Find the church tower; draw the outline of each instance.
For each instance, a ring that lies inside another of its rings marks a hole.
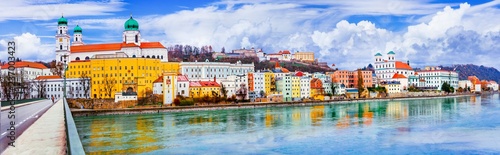
[[[391,51],[387,53],[388,57],[388,61],[395,61],[395,53],[392,51]]]
[[[58,21],[58,23],[56,35],[55,37],[56,41],[56,62],[59,63],[59,62],[68,63],[63,61],[65,59],[64,56],[65,55],[69,56],[70,46],[70,37],[68,33],[68,30],[67,19],[62,16],[61,17]],[[70,60],[68,57],[66,60]]]
[[[72,45],[75,46],[84,45],[82,37],[82,28],[77,25],[74,29],[73,33],[73,37],[74,39]]]
[[[124,26],[125,29],[123,33],[123,42],[128,44],[129,43],[133,43],[139,46],[140,46],[140,37],[141,37],[139,29],[139,25],[137,21],[133,19],[132,15],[125,23]]]
[[[383,62],[382,55],[383,54],[377,53],[376,52],[375,59],[375,63],[378,63]]]

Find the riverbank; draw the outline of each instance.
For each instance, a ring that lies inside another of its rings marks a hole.
[[[341,100],[319,101],[297,102],[274,102],[252,103],[229,104],[223,105],[214,105],[192,106],[163,107],[139,108],[112,109],[70,109],[74,117],[85,116],[110,115],[131,114],[141,114],[154,113],[173,112],[194,111],[217,110],[231,109],[250,108],[280,107],[291,106],[306,106],[317,105],[340,104],[347,104],[364,102],[383,101],[411,100],[420,99],[450,98],[456,97],[469,96],[475,96],[475,94],[460,94],[456,95],[451,95],[429,96],[408,97],[390,98],[377,98],[361,99]]]

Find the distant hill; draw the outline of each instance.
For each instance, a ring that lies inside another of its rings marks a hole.
[[[449,70],[454,70],[458,72],[459,74],[459,79],[461,80],[465,80],[469,76],[473,76],[473,75],[477,76],[480,80],[491,80],[495,81],[500,82],[500,72],[496,69],[492,67],[479,66],[471,64],[457,64],[459,65],[447,66],[442,66],[441,65],[442,69]]]
[[[330,68],[322,67],[315,65],[308,64],[304,63],[288,61],[283,61],[279,62],[281,67],[285,68],[292,72],[297,71],[313,73],[316,72],[333,72],[334,70]],[[265,60],[267,61],[257,62],[259,63],[254,63],[256,72],[258,70],[274,69],[273,68],[275,67],[276,63],[276,62]]]

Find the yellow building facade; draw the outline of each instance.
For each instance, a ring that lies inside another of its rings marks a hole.
[[[297,60],[306,61],[313,61],[315,60],[314,53],[315,52],[296,52],[295,54],[294,52],[293,58]]]
[[[275,74],[271,72],[268,72],[264,73],[264,79],[265,89],[265,93],[268,95],[270,95],[274,93],[273,90],[276,90],[276,86],[275,82],[276,82],[275,78]]]
[[[163,72],[174,72],[179,73],[179,62],[162,62],[158,59],[148,58],[105,58],[101,59],[91,59],[87,61],[73,62],[69,63],[68,70],[66,74],[68,78],[80,78],[84,72],[91,79],[90,98],[114,98],[114,93],[119,92],[136,92],[139,97],[144,97],[144,94],[148,91],[152,91],[152,84],[159,76],[163,76]]]
[[[211,81],[191,81],[189,85],[190,96],[194,98],[199,98],[207,96],[208,97],[216,97],[221,96],[221,93],[220,86],[217,82]]]
[[[300,77],[298,76],[292,76],[291,78],[292,94],[292,98],[300,98],[301,94],[300,85]]]

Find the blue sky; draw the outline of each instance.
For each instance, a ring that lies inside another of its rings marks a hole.
[[[500,1],[477,0],[473,1],[429,0],[418,1],[408,0],[380,0],[364,1],[342,0],[310,0],[306,1],[288,0],[235,0],[209,1],[195,0],[141,1],[100,0],[94,1],[53,0],[32,2],[19,0],[0,3],[3,9],[0,13],[0,52],[0,60],[6,60],[6,42],[15,39],[18,43],[18,57],[27,60],[39,60],[46,61],[54,59],[54,36],[58,18],[63,14],[68,19],[70,30],[77,24],[83,28],[84,42],[87,44],[113,42],[120,42],[124,23],[131,14],[139,23],[143,41],[160,41],[166,46],[177,44],[187,44],[199,46],[212,45],[217,52],[223,47],[227,49],[246,48],[261,48],[267,53],[273,53],[280,50],[303,51],[314,51],[321,62],[325,61],[342,69],[355,69],[373,62],[373,55],[378,52],[384,54],[391,50],[397,52],[397,59],[404,61],[409,60],[413,66],[464,64],[471,63],[499,68],[500,62],[495,59],[500,56],[500,17]]]

